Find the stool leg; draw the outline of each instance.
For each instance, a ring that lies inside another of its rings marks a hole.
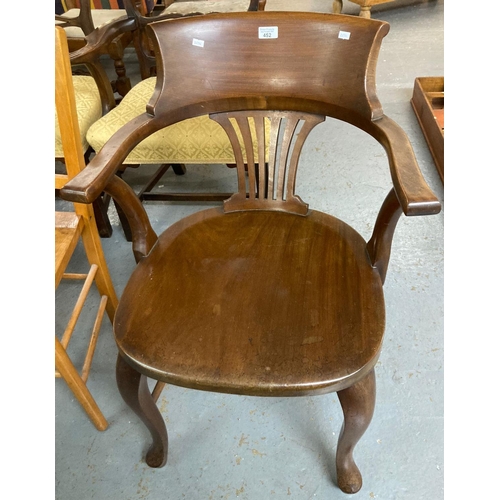
[[[166,426],[161,414],[153,400],[147,384],[147,377],[141,374],[127,364],[119,354],[117,361],[116,372],[117,383],[120,393],[124,400],[140,418],[149,430],[153,438],[153,442],[146,456],[146,463],[151,467],[157,468],[166,465],[168,449],[168,439]]]
[[[353,459],[353,451],[355,446],[368,427],[373,415],[375,402],[375,393],[376,391],[374,370],[372,369],[364,378],[352,386],[337,393],[344,413],[344,421],[338,442],[336,460],[338,486],[344,493],[355,493],[360,490],[362,483],[362,477],[360,472]]]

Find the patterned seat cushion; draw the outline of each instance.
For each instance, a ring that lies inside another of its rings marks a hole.
[[[158,131],[141,142],[128,156],[123,164],[151,164],[174,163],[199,164],[220,164],[235,163],[233,151],[228,138],[222,127],[206,115],[182,121]],[[90,127],[87,133],[87,140],[95,151],[99,151],[108,140],[118,129],[137,116],[145,112],[146,106],[152,95],[156,81],[155,76],[140,82],[129,91],[117,107],[112,110]],[[257,146],[253,151],[257,159]],[[270,129],[267,122],[265,128]]]
[[[249,5],[249,0],[196,0],[198,1],[175,2],[161,12],[164,13],[174,13],[183,15],[195,12],[199,12],[205,14],[216,12],[242,12],[247,10]]]
[[[80,134],[84,153],[88,149],[89,145],[86,139],[86,135],[89,128],[92,124],[101,118],[102,114],[102,106],[98,88],[93,78],[89,76],[73,76],[73,81]],[[55,157],[60,158],[64,157],[60,131],[57,114],[55,110]]]

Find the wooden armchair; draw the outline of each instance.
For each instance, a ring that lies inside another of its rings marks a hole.
[[[107,421],[86,385],[103,317],[105,312],[113,323],[118,300],[109,273],[96,225],[92,205],[75,203],[73,212],[56,212],[55,219],[55,289],[59,287],[62,280],[83,280],[81,292],[63,334],[55,336],[55,355],[56,377],[63,377],[79,402],[87,413],[98,430],[107,429]],[[63,28],[55,27],[56,108],[62,148],[66,161],[67,175],[56,175],[55,182],[56,189],[63,187],[65,183],[83,170],[85,163],[79,127],[78,115],[66,37]],[[95,321],[81,373],[76,368],[66,351],[93,283],[95,283],[101,296]],[[84,274],[67,273],[67,269],[77,245],[81,240],[90,266],[88,273]],[[56,314],[59,313],[56,300]]]
[[[348,494],[360,490],[363,480],[353,458],[353,449],[369,425],[375,405],[375,366],[381,350],[385,324],[383,285],[388,266],[393,234],[399,217],[436,214],[441,206],[423,178],[406,134],[383,111],[376,94],[375,79],[377,59],[382,39],[390,31],[387,23],[350,16],[305,13],[267,12],[258,14],[236,13],[194,17],[152,24],[159,71],[156,86],[146,111],[118,130],[81,174],[68,182],[61,195],[76,202],[90,203],[104,189],[117,198],[129,217],[133,235],[133,251],[138,264],[124,290],[115,318],[114,331],[118,348],[117,381],[123,398],[149,428],[153,441],[145,459],[151,467],[162,467],[167,461],[167,430],[155,402],[164,383],[200,390],[258,396],[298,396],[337,392],[345,416],[338,443],[336,466],[339,487]],[[157,236],[140,201],[129,186],[114,174],[136,146],[158,130],[207,113],[228,134],[237,164],[238,191],[219,208],[207,209],[182,219]],[[371,238],[366,242],[355,230],[334,216],[311,209],[294,191],[301,148],[309,133],[327,117],[344,121],[374,137],[386,150],[393,185],[380,209]],[[147,376],[159,381],[152,394],[148,391]],[[257,166],[245,173],[244,163]],[[252,141],[259,143],[254,155]],[[269,143],[268,162],[264,150]],[[204,41],[202,48],[192,40]]]
[[[56,24],[64,28],[66,32],[70,52],[80,49],[87,44],[85,37],[91,34],[94,30],[128,17],[133,19],[137,15],[148,16],[153,10],[157,0],[67,0],[64,4],[67,8],[66,12],[55,16]],[[124,97],[131,87],[130,79],[126,73],[126,68],[123,61],[125,48],[132,44],[134,40],[134,30],[125,29],[109,40],[102,49],[102,53],[108,55],[114,62],[117,79],[112,82],[113,90]]]

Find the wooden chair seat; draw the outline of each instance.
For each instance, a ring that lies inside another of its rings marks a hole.
[[[305,217],[289,213],[260,211],[225,213],[219,207],[188,217],[165,231],[149,255],[139,263],[124,292],[117,312],[115,332],[120,351],[130,363],[150,372],[155,379],[191,388],[242,394],[264,395],[286,395],[336,390],[364,376],[376,364],[384,329],[384,302],[380,275],[370,264],[364,239],[348,225],[329,215],[312,211]],[[148,297],[147,305],[139,297]]]

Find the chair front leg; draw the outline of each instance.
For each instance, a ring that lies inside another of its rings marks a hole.
[[[153,442],[146,455],[146,462],[150,467],[157,468],[162,467],[166,464],[168,451],[168,438],[167,431],[164,420],[154,401],[147,384],[147,377],[142,375],[125,362],[122,357],[118,355],[116,370],[116,374],[117,382],[120,393],[124,400],[140,418],[150,431]]]
[[[346,493],[355,493],[361,489],[362,483],[362,476],[353,458],[353,449],[368,427],[373,415],[375,402],[376,387],[374,370],[372,369],[364,378],[352,386],[337,393],[344,413],[344,421],[338,442],[336,458],[337,482],[340,489]]]

